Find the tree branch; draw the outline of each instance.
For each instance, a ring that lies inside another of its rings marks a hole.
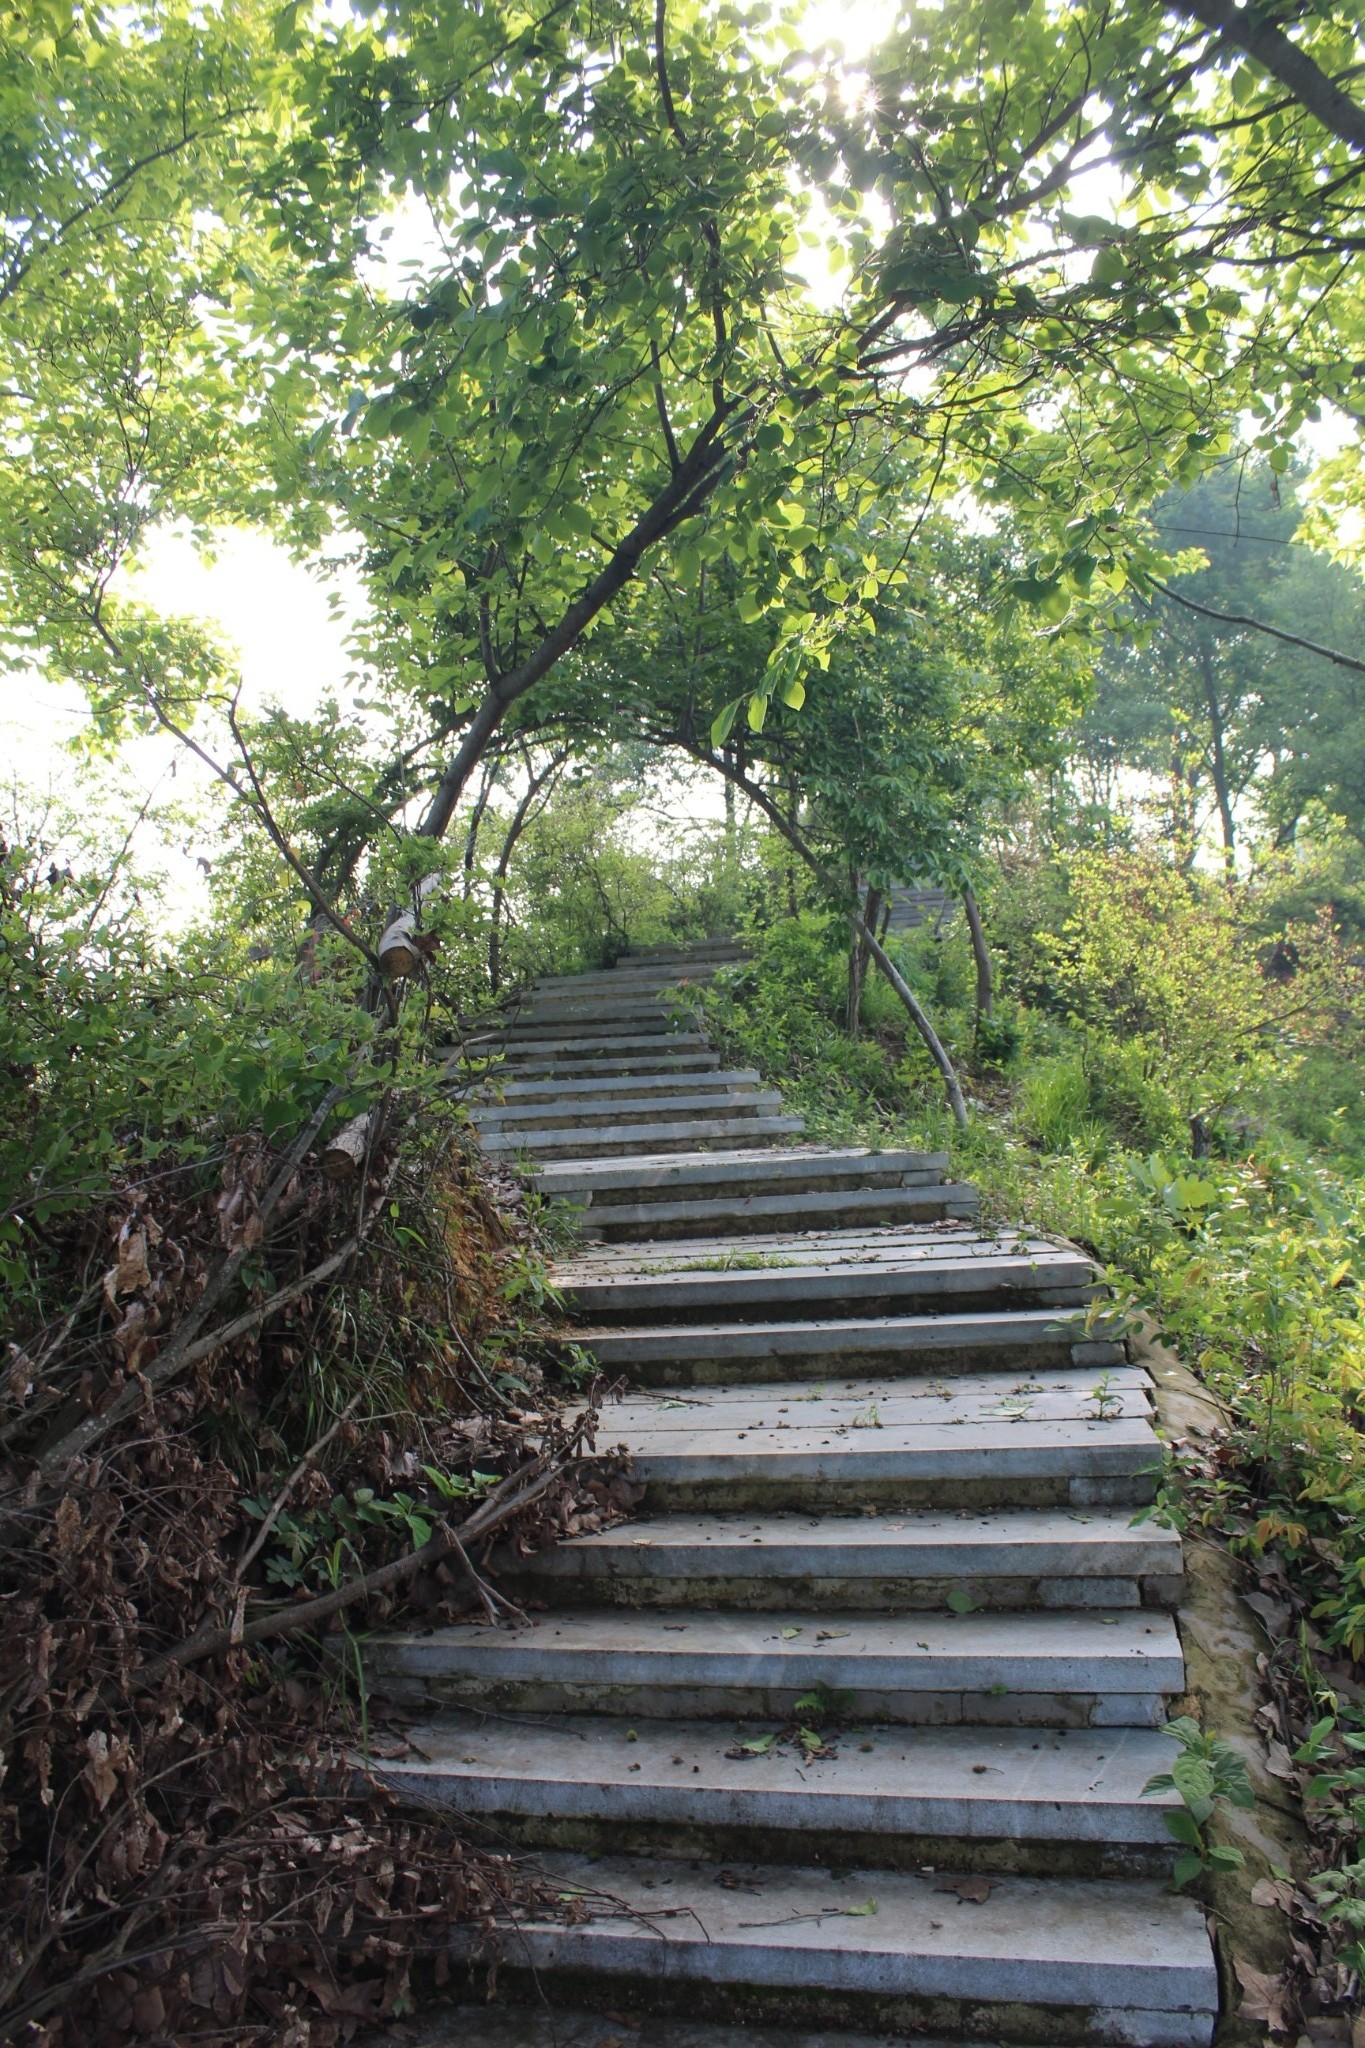
[[[1194,19],[1225,43],[1232,44],[1250,57],[1292,94],[1296,102],[1333,134],[1354,149],[1365,152],[1365,110],[1346,94],[1301,46],[1292,41],[1276,22],[1264,18],[1259,7],[1234,5],[1234,0],[1167,0],[1173,11]]]
[[[1356,673],[1365,674],[1365,662],[1342,652],[1247,615],[1223,613],[1203,605],[1159,581],[1153,581],[1153,588],[1170,601],[1217,623],[1251,629],[1288,644]]]

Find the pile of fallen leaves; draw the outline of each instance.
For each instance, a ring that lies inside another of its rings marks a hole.
[[[1242,1433],[1231,1421],[1175,1446],[1175,1487],[1186,1513],[1212,1535],[1221,1536],[1242,1568],[1244,1600],[1264,1626],[1270,1647],[1255,1660],[1265,1695],[1254,1717],[1265,1769],[1290,1795],[1307,1833],[1308,1866],[1297,1879],[1287,1871],[1257,1881],[1250,1894],[1252,1905],[1281,1912],[1289,1925],[1291,1962],[1275,1975],[1236,1959],[1242,2018],[1267,2030],[1267,2037],[1365,2047],[1365,2022],[1357,2017],[1365,1977],[1357,1963],[1365,1909],[1354,1904],[1361,1896],[1365,1772],[1358,1767],[1365,1719],[1365,1686],[1359,1666],[1340,1649],[1326,1647],[1314,1615],[1325,1588],[1339,1571],[1339,1560],[1322,1544],[1283,1549],[1252,1540],[1264,1508],[1262,1476]]]
[[[546,1386],[522,1319],[508,1332],[506,1268],[532,1256],[455,1145],[408,1163],[393,1144],[377,1146],[359,1183],[331,1183],[314,1163],[244,1139],[214,1172],[173,1166],[67,1218],[53,1244],[52,1273],[66,1277],[47,1314],[11,1339],[8,1386],[0,1408],[0,2037],[60,2048],[205,2039],[323,2047],[406,2005],[415,1963],[440,1957],[452,1922],[495,1927],[534,1893],[513,1864],[435,1817],[404,1815],[354,1761],[347,1715],[348,1630],[402,1611],[421,1621],[509,1609],[487,1576],[491,1534],[525,1547],[618,1518],[632,1490]],[[310,1551],[310,1529],[334,1530],[339,1515],[346,1539],[326,1555]]]

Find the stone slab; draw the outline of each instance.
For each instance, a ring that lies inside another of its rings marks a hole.
[[[742,1089],[761,1085],[761,1077],[755,1069],[728,1070],[701,1070],[680,1075],[667,1070],[651,1075],[628,1073],[610,1076],[559,1077],[528,1081],[507,1079],[498,1083],[488,1099],[512,1102],[555,1099],[574,1100],[578,1095],[601,1096],[660,1094],[675,1092]]]
[[[1182,1556],[1178,1534],[1151,1521],[1135,1524],[1127,1510],[1026,1509],[946,1512],[893,1509],[859,1515],[800,1512],[647,1515],[611,1530],[563,1542],[525,1557],[498,1555],[494,1562],[503,1580],[551,1601],[804,1609],[846,1606],[887,1611],[943,1611],[954,1595],[990,1609],[1163,1606],[1169,1604],[1181,1586]]]
[[[934,1373],[945,1355],[956,1359],[978,1350],[1020,1352],[1010,1384],[1036,1370],[1038,1356],[1046,1354],[1053,1368],[1080,1346],[1071,1339],[1084,1325],[1084,1317],[1038,1308],[974,1313],[771,1322],[576,1327],[572,1335],[607,1371],[628,1370],[652,1378],[651,1369],[668,1365],[681,1378],[689,1366],[712,1368],[708,1376],[775,1379],[798,1370],[838,1373],[854,1360],[882,1371]],[[1123,1361],[1120,1347],[1112,1342],[1085,1345],[1097,1365],[1113,1370]]]
[[[409,1730],[413,1754],[375,1766],[377,1775],[408,1799],[470,1813],[683,1824],[716,1830],[718,1855],[724,1860],[726,1829],[770,1830],[793,1834],[1020,1840],[1156,1847],[1170,1843],[1162,1814],[1181,1805],[1177,1793],[1142,1798],[1143,1785],[1170,1766],[1174,1746],[1158,1730],[1068,1731],[859,1727],[829,1734],[829,1757],[811,1756],[799,1742],[777,1742],[759,1754],[742,1748],[777,1733],[771,1724],[629,1721],[570,1715],[522,1725],[454,1711]]]
[[[902,1256],[860,1261],[805,1263],[777,1255],[766,1265],[634,1273],[555,1267],[554,1284],[580,1314],[633,1318],[680,1310],[696,1315],[713,1315],[719,1310],[763,1311],[764,1306],[891,1301],[925,1304],[987,1296],[987,1305],[999,1306],[1001,1296],[1022,1306],[1068,1297],[1067,1305],[1081,1305],[1091,1290],[1094,1269],[1080,1255],[1048,1250],[1003,1257],[984,1252],[968,1256],[917,1254],[907,1250]]]
[[[863,1148],[826,1148],[808,1144],[787,1148],[779,1155],[737,1153],[722,1161],[704,1153],[653,1159],[641,1155],[627,1162],[609,1161],[546,1165],[537,1174],[541,1191],[548,1196],[564,1195],[597,1200],[614,1195],[627,1199],[648,1189],[674,1193],[684,1188],[745,1186],[752,1178],[749,1168],[756,1169],[763,1183],[846,1185],[898,1184],[901,1174],[946,1170],[948,1154],[901,1149],[877,1153]]]
[[[782,1099],[779,1093],[752,1088],[696,1089],[674,1094],[661,1092],[637,1096],[595,1096],[584,1094],[525,1102],[471,1106],[470,1117],[480,1131],[502,1129],[520,1125],[532,1128],[584,1127],[611,1124],[613,1120],[646,1122],[664,1120],[675,1114],[691,1119],[715,1111],[732,1116],[779,1112]]]
[[[1028,1725],[1038,1702],[1065,1697],[1070,1709],[1059,1725],[1092,1725],[1096,1700],[1114,1699],[1120,1725],[1152,1725],[1165,1697],[1182,1689],[1183,1663],[1173,1621],[1158,1611],[879,1615],[823,1613],[803,1625],[789,1613],[669,1611],[658,1614],[613,1608],[558,1613],[515,1631],[462,1623],[423,1634],[392,1632],[366,1645],[366,1662],[377,1690],[388,1680],[438,1683],[445,1697],[473,1704],[554,1699],[563,1709],[675,1716],[685,1700],[698,1715],[790,1714],[796,1700],[818,1683],[849,1698],[849,1716],[939,1723],[988,1718],[987,1702],[997,1701],[1006,1724]],[[1153,1712],[1133,1712],[1129,1701],[1149,1702]]]
[[[878,1224],[933,1221],[946,1216],[971,1217],[979,1203],[974,1189],[966,1184],[940,1182],[936,1175],[924,1175],[919,1185],[852,1190],[844,1189],[686,1201],[594,1206],[586,1216],[585,1231],[610,1240],[689,1240],[722,1229],[737,1237],[748,1237],[784,1223],[797,1228],[814,1228],[834,1220]]]
[[[1153,1883],[1007,1878],[983,1902],[964,1905],[931,1876],[862,1871],[840,1874],[740,1866],[723,1886],[684,1863],[556,1856],[544,1859],[547,1872],[562,1890],[577,1892],[588,1916],[580,1922],[522,1920],[517,1935],[526,1964],[538,1971],[588,1970],[619,1978],[819,1991],[897,2001],[943,2001],[975,2012],[978,2027],[991,2013],[1040,2007],[1086,2020],[1093,2044],[1150,2041],[1204,2043],[1210,2039],[1218,2000],[1217,1979],[1201,1908]],[[1121,2016],[1136,2012],[1171,2017],[1173,2031],[1132,2033]],[[474,1929],[455,1935],[457,1953],[482,1939]]]
[[[621,1156],[638,1143],[660,1150],[672,1147],[690,1151],[700,1144],[750,1146],[762,1138],[774,1141],[799,1134],[805,1126],[801,1117],[778,1115],[745,1117],[719,1114],[707,1119],[614,1126],[607,1125],[581,1130],[533,1128],[504,1133],[493,1131],[479,1141],[486,1152],[530,1151],[542,1155],[558,1152],[570,1157]]]

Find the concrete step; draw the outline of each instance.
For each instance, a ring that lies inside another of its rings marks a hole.
[[[574,1327],[571,1340],[590,1351],[609,1375],[623,1372],[647,1386],[691,1387],[823,1379],[834,1373],[865,1372],[911,1376],[953,1374],[1013,1365],[1013,1381],[1048,1368],[1082,1365],[1099,1374],[1124,1364],[1125,1350],[1100,1325],[1087,1337],[1081,1317],[1047,1308],[977,1313],[773,1322]]]
[[[796,1230],[812,1230],[835,1223],[878,1226],[975,1217],[979,1204],[975,1189],[967,1184],[944,1184],[926,1175],[924,1185],[864,1190],[841,1189],[777,1195],[741,1195],[703,1200],[593,1206],[584,1219],[585,1235],[591,1238],[656,1242],[688,1239],[720,1233],[739,1238],[770,1231],[782,1224]]]
[[[412,1755],[378,1767],[377,1775],[407,1802],[495,1819],[500,1836],[525,1845],[674,1854],[904,1870],[942,1863],[945,1842],[952,1842],[952,1868],[1030,1873],[1164,1876],[1171,1852],[1163,1813],[1181,1805],[1178,1793],[1142,1798],[1145,1782],[1171,1765],[1171,1741],[1156,1730],[1123,1728],[1101,1731],[866,1726],[821,1728],[823,1754],[773,1723],[656,1722],[573,1715],[518,1725],[452,1710],[411,1730]]]
[[[793,1400],[789,1417],[709,1416],[700,1428],[690,1411],[643,1420],[624,1403],[604,1416],[599,1443],[626,1446],[651,1508],[719,1509],[776,1506],[811,1510],[854,1502],[975,1508],[1021,1507],[1083,1509],[1104,1505],[1133,1509],[1151,1500],[1162,1454],[1141,1394],[1124,1404],[1141,1412],[1050,1414],[1025,1407],[1014,1417],[976,1407],[941,1419],[919,1417],[873,1401],[859,1413],[849,1406],[808,1424]]]
[[[520,1011],[502,1037],[506,1050],[527,1049],[564,1039],[595,1039],[654,1037],[663,1034],[677,1035],[683,1028],[674,1012],[657,1003],[601,1008],[538,1017],[534,1011]]]
[[[1090,2048],[1204,2048],[1211,2038],[1219,1991],[1201,1907],[1150,1882],[1007,1876],[967,1904],[942,1876],[863,1870],[841,1873],[745,1864],[723,1873],[654,1858],[550,1856],[544,1866],[561,1895],[577,1895],[578,1911],[520,1920],[503,1969],[545,1982],[552,2005],[561,1979],[569,1993],[587,1977],[609,1980],[614,2002],[684,2010],[691,2019],[742,2009],[747,2019],[887,2027],[899,2041],[927,2030]],[[473,1925],[451,1936],[457,1958],[481,1953],[484,1931]]]
[[[554,1545],[526,1557],[498,1556],[499,1581],[555,1604],[744,1607],[798,1611],[824,1609],[949,1611],[949,1596],[983,1609],[1172,1606],[1183,1585],[1179,1534],[1152,1522],[1134,1526],[1128,1510],[1012,1510],[988,1512],[896,1511],[868,1514],[647,1515],[611,1529]]]
[[[556,1155],[575,1159],[629,1156],[636,1144],[656,1153],[670,1151],[690,1152],[702,1145],[717,1147],[751,1147],[757,1142],[776,1144],[801,1132],[805,1124],[800,1117],[774,1114],[758,1116],[716,1114],[712,1117],[618,1125],[605,1125],[591,1129],[533,1128],[491,1132],[480,1140],[485,1153],[529,1152],[543,1158]]]
[[[668,1157],[635,1156],[627,1160],[546,1165],[538,1171],[537,1186],[546,1199],[566,1198],[578,1206],[596,1208],[610,1204],[728,1197],[737,1193],[790,1193],[924,1184],[927,1179],[940,1180],[948,1164],[948,1154],[901,1149],[877,1153],[863,1148],[831,1149],[809,1144],[782,1148],[782,1152],[741,1151],[722,1157],[705,1153]]]
[[[598,1713],[653,1719],[750,1717],[789,1722],[814,1688],[838,1695],[837,1712],[844,1721],[996,1727],[1157,1727],[1165,1721],[1167,1698],[1183,1688],[1183,1662],[1173,1620],[1162,1612],[1141,1609],[888,1615],[845,1610],[796,1619],[790,1611],[607,1610],[561,1611],[515,1631],[463,1623],[425,1633],[393,1632],[369,1640],[363,1651],[371,1689],[386,1695],[507,1713]]]
[[[617,971],[637,966],[653,966],[663,962],[685,968],[703,961],[731,963],[748,957],[749,949],[743,941],[730,939],[710,939],[686,944],[664,945],[634,949],[620,956],[617,963]]]
[[[600,1075],[572,1075],[531,1080],[499,1079],[490,1084],[479,1100],[486,1100],[490,1105],[540,1101],[569,1103],[583,1097],[592,1099],[751,1090],[762,1085],[760,1073],[752,1069],[722,1071],[714,1068],[679,1073],[671,1070],[645,1074],[629,1072]]]
[[[623,1321],[666,1317],[670,1322],[745,1318],[769,1320],[776,1309],[815,1315],[833,1308],[879,1316],[916,1310],[1084,1305],[1095,1290],[1093,1264],[1073,1249],[1022,1235],[996,1239],[909,1227],[881,1232],[807,1234],[784,1240],[758,1238],[712,1250],[692,1243],[672,1257],[612,1257],[639,1247],[609,1246],[577,1254],[553,1268],[554,1283],[577,1314]]]
[[[658,993],[670,989],[708,983],[721,969],[735,964],[732,960],[719,961],[702,959],[684,966],[674,964],[652,965],[648,963],[624,964],[614,968],[596,970],[579,975],[550,976],[542,978],[532,986],[534,995],[584,995],[621,989]]]
[[[593,1097],[580,1094],[554,1100],[471,1107],[469,1115],[480,1131],[521,1127],[545,1130],[580,1129],[636,1123],[660,1123],[676,1117],[689,1122],[719,1112],[730,1118],[779,1114],[783,1098],[774,1091],[760,1091],[752,1087],[653,1095]]]
[[[423,2008],[419,2019],[406,2019],[400,2034],[387,2027],[380,2034],[355,2037],[362,2048],[432,2048],[888,2048],[888,2037],[817,2029],[703,2023],[637,2012],[594,2012],[567,2007],[557,1998],[554,2006],[502,2003]],[[946,2042],[916,2034],[914,2048],[950,2048]],[[986,2048],[986,2044],[958,2043],[951,2048]]]
[[[653,1038],[643,1041],[650,1050],[585,1058],[578,1055],[519,1058],[509,1066],[497,1060],[479,1071],[474,1085],[500,1089],[519,1081],[585,1082],[602,1078],[625,1081],[644,1075],[659,1076],[702,1075],[720,1069],[720,1056],[713,1050],[696,1049],[706,1041],[688,1040],[693,1049],[677,1051],[678,1040],[661,1041]],[[468,1070],[456,1055],[446,1058],[447,1068],[455,1077]]]
[[[487,1055],[516,1070],[518,1075],[526,1072],[531,1061],[549,1061],[577,1068],[578,1061],[605,1060],[621,1067],[629,1055],[642,1054],[654,1057],[706,1052],[718,1065],[718,1058],[703,1035],[687,1031],[657,1032],[582,1032],[577,1030],[556,1036],[489,1038],[483,1047]],[[470,1050],[478,1050],[477,1043],[471,1042]]]

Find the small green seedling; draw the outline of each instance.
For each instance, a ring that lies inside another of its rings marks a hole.
[[[1164,1814],[1167,1829],[1182,1851],[1174,1864],[1173,1883],[1179,1889],[1211,1870],[1238,1869],[1245,1861],[1242,1851],[1231,1845],[1209,1845],[1204,1830],[1219,1801],[1247,1810],[1255,1805],[1255,1797],[1242,1756],[1227,1742],[1203,1732],[1192,1719],[1181,1715],[1162,1730],[1180,1746],[1172,1771],[1154,1775],[1143,1788],[1143,1797],[1172,1790],[1179,1792],[1183,1805]]]

